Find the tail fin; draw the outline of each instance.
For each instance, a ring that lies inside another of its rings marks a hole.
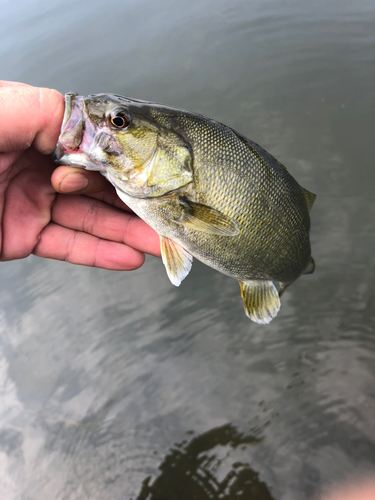
[[[308,264],[306,268],[302,274],[312,274],[314,272],[315,268],[315,263],[312,257],[311,256]]]

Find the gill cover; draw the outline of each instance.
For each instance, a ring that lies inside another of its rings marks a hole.
[[[188,184],[193,181],[193,177],[192,158],[188,144],[180,137],[176,134],[168,131],[169,134],[157,133],[154,150],[150,157],[146,158],[143,163],[133,157],[132,169],[129,176],[125,169],[108,167],[107,177],[114,186],[132,197],[141,198],[146,198],[159,197],[176,190]],[[126,131],[121,131],[117,132],[121,144],[121,148],[127,157],[127,162],[132,161],[132,152],[138,131],[133,133],[131,125]],[[132,136],[128,142],[126,135]],[[126,146],[131,143],[132,148]]]

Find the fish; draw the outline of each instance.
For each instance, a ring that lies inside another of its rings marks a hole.
[[[309,212],[317,196],[299,185],[283,164],[260,146],[229,127],[200,114],[160,104],[125,97],[115,94],[93,94],[86,97],[70,92],[65,95],[65,112],[54,158],[60,165],[70,165],[100,172],[114,187],[120,199],[159,234],[162,259],[171,283],[178,287],[191,270],[193,258],[239,281],[245,314],[257,324],[268,324],[277,314],[280,308],[280,298],[286,288],[302,274],[313,273],[315,266],[311,253],[309,236],[310,226]]]

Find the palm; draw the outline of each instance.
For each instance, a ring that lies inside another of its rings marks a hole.
[[[52,187],[49,181],[48,167],[49,159],[33,149],[30,149],[22,153],[5,153],[0,156],[2,171],[0,178],[1,182],[1,192],[0,205],[3,211],[1,234],[2,247],[1,259],[6,260],[25,257],[30,254],[38,243],[38,239],[44,228],[49,222],[51,218],[51,207],[55,197]]]

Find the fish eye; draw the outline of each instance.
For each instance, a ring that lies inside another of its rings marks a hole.
[[[126,126],[126,122],[124,118],[125,117],[119,116],[114,116],[116,117],[111,117],[111,121],[112,125],[113,125],[118,128],[123,128]]]
[[[111,112],[110,117],[110,121],[112,125],[116,128],[124,129],[130,125],[131,120],[128,114],[129,113],[126,113],[124,109],[120,108],[116,108]]]

